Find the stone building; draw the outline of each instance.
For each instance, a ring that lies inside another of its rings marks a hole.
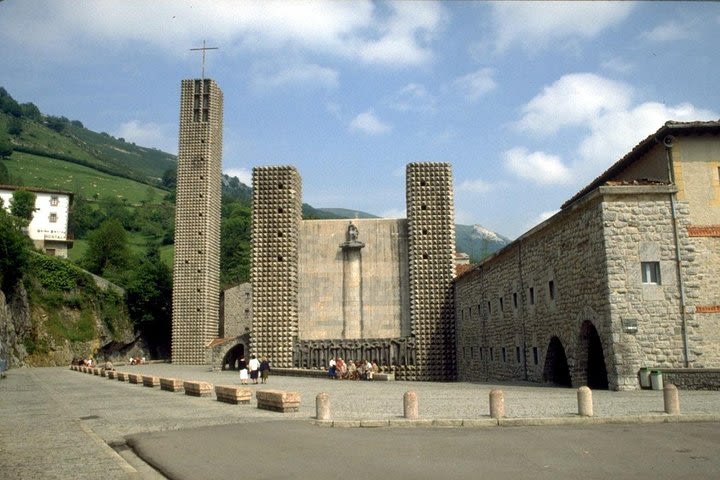
[[[643,367],[667,369],[720,367],[720,202],[720,122],[668,122],[563,205],[559,212],[455,280],[458,378],[465,381],[518,379],[623,390],[638,388],[638,372]]]
[[[0,197],[3,201],[4,208],[9,211],[13,193],[20,188],[35,193],[35,211],[27,229],[27,233],[35,247],[43,251],[47,254],[67,258],[68,251],[74,244],[68,228],[69,212],[73,194],[69,192],[31,187],[21,187],[6,185],[0,185]]]
[[[253,171],[252,256],[252,325],[250,349],[255,355],[268,357],[276,367],[325,368],[331,357],[374,360],[403,379],[444,380],[455,378],[455,342],[452,280],[454,272],[454,214],[451,167],[447,164],[418,163],[407,166],[406,188],[408,219],[301,220],[301,178],[294,167],[256,167]]]
[[[176,202],[172,337],[172,362],[182,364],[205,364],[210,362],[208,346],[218,336],[219,322],[219,274],[222,136],[223,94],[216,83],[210,79],[182,80],[181,87],[180,123]]]

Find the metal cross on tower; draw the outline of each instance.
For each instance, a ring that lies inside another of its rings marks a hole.
[[[202,75],[201,77],[204,81],[205,61],[205,55],[207,50],[216,50],[220,48],[218,47],[206,47],[206,43],[204,39],[203,42],[203,47],[199,48],[192,48],[189,50],[194,51],[202,51]]]

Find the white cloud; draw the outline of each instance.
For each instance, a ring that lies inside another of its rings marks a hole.
[[[630,2],[492,2],[492,17],[495,30],[495,50],[502,52],[514,45],[518,45],[530,51],[559,45],[561,40],[571,38],[593,38],[604,30],[620,23],[626,19],[635,6]]]
[[[506,168],[514,174],[522,178],[541,185],[568,184],[572,179],[571,170],[563,164],[560,157],[542,152],[530,152],[526,149],[522,147],[516,147],[503,153]]]
[[[339,84],[339,73],[333,69],[313,64],[302,64],[294,66],[269,74],[255,74],[254,82],[257,88],[264,89],[272,89],[289,85],[303,85],[317,87],[336,88]]]
[[[642,33],[640,38],[656,43],[663,43],[687,39],[691,37],[692,27],[691,25],[681,25],[675,22],[669,22],[658,26],[657,26],[651,30]]]
[[[633,64],[619,57],[614,57],[616,58],[611,58],[605,61],[601,64],[602,68],[608,70],[618,73],[624,74],[633,71],[635,67]]]
[[[589,73],[567,74],[551,85],[544,88],[543,92],[532,99],[523,109],[523,116],[516,125],[517,129],[540,135],[547,135],[555,133],[563,127],[585,125],[605,112],[623,110],[629,106],[632,96],[632,90],[630,86]]]
[[[371,110],[358,114],[351,122],[349,128],[353,131],[360,131],[368,134],[375,135],[387,133],[392,130],[392,126],[379,120]]]
[[[231,168],[227,169],[222,172],[231,177],[238,177],[239,181],[247,186],[252,186],[252,172],[245,168]]]
[[[172,154],[177,154],[178,143],[177,136],[177,125],[163,125],[152,122],[143,123],[137,120],[132,120],[127,122],[122,123],[113,134],[117,137],[144,147],[153,147]]]
[[[410,83],[396,92],[392,98],[388,103],[391,108],[400,111],[433,111],[435,107],[436,98],[430,94],[424,86],[416,83]]]
[[[334,55],[355,60],[398,67],[418,65],[432,59],[432,40],[444,24],[445,13],[442,5],[434,3],[394,3],[382,8],[367,0],[349,2],[327,1],[300,1],[278,0],[256,1],[217,0],[201,5],[191,0],[128,0],[121,2],[82,2],[80,8],[75,0],[40,0],[13,5],[12,16],[4,14],[0,21],[0,37],[23,43],[42,54],[48,45],[69,55],[87,55],[76,50],[78,38],[94,40],[105,45],[125,46],[129,41],[153,45],[172,55],[190,56],[189,48],[203,38],[230,52],[242,49],[252,51],[297,50]]]
[[[495,71],[490,68],[483,68],[472,73],[463,76],[456,79],[453,83],[458,90],[469,100],[474,101],[496,88],[497,84],[493,78]]]
[[[494,189],[494,185],[484,180],[480,179],[473,180],[465,180],[459,184],[454,187],[457,192],[464,192],[477,193],[481,194],[490,192]]]

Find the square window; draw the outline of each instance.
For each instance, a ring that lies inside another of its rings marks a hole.
[[[642,280],[642,284],[661,284],[660,262],[641,262]]]
[[[54,223],[58,222],[57,221],[57,213],[50,213],[49,216],[49,222]]]
[[[58,196],[51,196],[50,199],[50,205],[53,206],[58,206],[59,204],[59,200]]]

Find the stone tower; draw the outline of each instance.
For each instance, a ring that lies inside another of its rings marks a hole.
[[[415,377],[410,380],[447,380],[455,377],[455,332],[453,291],[455,234],[454,221],[454,209],[451,165],[446,163],[411,163],[406,168],[406,188],[409,250],[410,302],[412,333],[415,339],[416,353]]]
[[[251,353],[259,357],[266,356],[278,367],[292,367],[293,357],[293,347],[298,335],[298,229],[302,217],[301,202],[301,180],[296,168],[289,166],[271,166],[253,168],[252,243],[252,265],[251,270],[253,318],[250,347]]]
[[[206,345],[218,336],[219,320],[219,273],[220,239],[221,182],[223,94],[215,82],[209,79],[182,80],[181,91],[179,145],[177,176],[174,267],[172,337],[172,362],[180,364],[208,364]]]

